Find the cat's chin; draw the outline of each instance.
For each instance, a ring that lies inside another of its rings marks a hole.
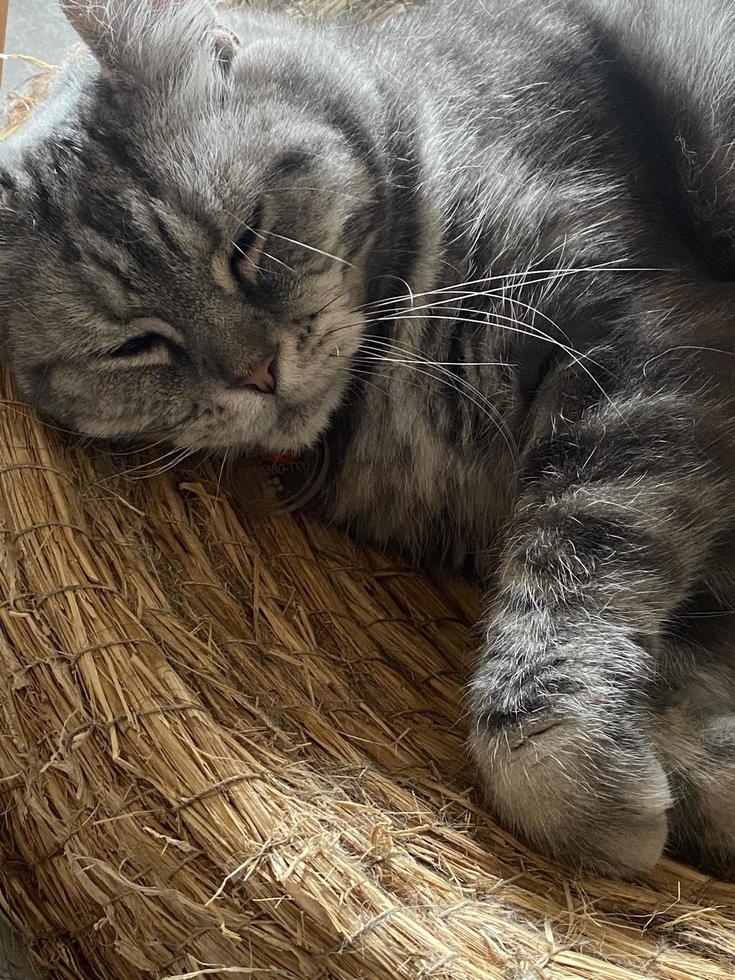
[[[264,432],[255,432],[251,429],[245,430],[236,426],[224,427],[218,432],[209,433],[203,438],[197,439],[194,448],[222,452],[233,451],[238,454],[273,456],[281,454],[299,455],[312,449],[325,431],[328,419],[317,421],[314,417],[304,413],[294,412],[285,418],[279,417],[278,422]],[[184,436],[178,441],[181,446],[191,448],[193,443]]]
[[[238,443],[240,449],[256,447],[256,451],[264,455],[291,454],[298,455],[313,449],[328,429],[333,415],[340,403],[340,398],[316,398],[300,402],[293,400],[279,400],[275,417],[264,434],[244,433]]]

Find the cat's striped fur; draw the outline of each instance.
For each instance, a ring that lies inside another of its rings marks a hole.
[[[735,13],[728,1],[640,0],[441,0],[381,26],[312,26],[253,13],[229,15],[224,27],[196,0],[64,0],[66,12],[99,61],[71,71],[35,124],[2,150],[3,222],[0,237],[3,347],[22,388],[47,414],[90,436],[170,439],[175,445],[279,450],[329,445],[333,466],[324,507],[357,535],[403,551],[425,565],[467,568],[485,580],[492,600],[471,693],[472,748],[490,804],[504,823],[553,854],[592,870],[631,876],[654,865],[666,843],[725,874],[735,872],[735,326]]]

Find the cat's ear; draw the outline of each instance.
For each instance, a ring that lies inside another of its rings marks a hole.
[[[226,69],[239,45],[238,39],[218,23],[213,9],[206,0],[60,0],[63,12],[73,27],[100,61],[109,68],[120,69],[136,75],[164,74],[186,66],[186,61],[210,52]]]

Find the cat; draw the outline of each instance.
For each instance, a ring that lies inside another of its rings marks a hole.
[[[21,391],[45,416],[86,436],[231,451],[306,452],[325,446],[332,464],[323,499],[325,514],[362,538],[432,569],[463,570],[480,578],[489,597],[477,667],[469,688],[471,751],[489,806],[502,824],[545,853],[590,873],[633,878],[653,868],[665,848],[720,874],[735,873],[735,361],[735,11],[724,1],[635,0],[436,0],[382,24],[312,23],[249,9],[218,15],[198,0],[61,0],[64,12],[92,54],[64,74],[49,101],[0,152],[0,344]]]

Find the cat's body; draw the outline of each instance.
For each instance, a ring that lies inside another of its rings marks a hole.
[[[412,249],[389,267],[394,278],[374,284],[377,296],[402,294],[398,275],[411,287],[403,303],[375,308],[376,335],[388,330],[391,351],[372,351],[395,361],[376,365],[366,344],[362,363],[374,377],[361,391],[351,420],[340,414],[336,427],[350,426],[350,445],[336,488],[336,515],[372,540],[408,550],[413,559],[434,560],[438,551],[457,564],[472,564],[508,516],[518,489],[522,466],[512,452],[523,445],[538,384],[553,365],[625,331],[633,308],[645,310],[652,297],[664,313],[670,302],[663,270],[672,283],[687,277],[696,289],[713,245],[697,241],[694,262],[681,241],[694,242],[695,233],[675,159],[679,144],[666,145],[665,120],[654,108],[654,92],[605,59],[613,57],[607,34],[596,17],[611,5],[542,3],[507,4],[436,3],[410,17],[367,28],[351,42],[371,56],[373,76],[387,87],[388,134],[402,126],[402,152],[416,163],[410,179],[418,188],[407,207],[392,209],[383,224],[386,236],[409,238]],[[654,350],[677,336],[660,328],[655,312],[631,331]],[[642,140],[633,123],[662,126]],[[397,309],[406,315],[386,325],[379,316]],[[396,412],[389,387],[400,386],[401,412]],[[697,233],[704,240],[713,229],[698,221]],[[597,381],[612,395],[611,381],[603,372]],[[429,386],[424,362],[435,362]],[[619,7],[629,23],[630,2]],[[652,104],[639,103],[644,90]]]
[[[160,0],[66,0],[65,10],[102,62],[76,72],[4,166],[5,215],[0,244],[4,346],[23,391],[50,415],[92,436],[169,439],[178,445],[303,450],[326,444],[331,466],[324,508],[355,533],[432,566],[470,568],[495,595],[471,695],[474,753],[491,804],[500,818],[542,848],[592,869],[629,875],[652,866],[668,840],[696,859],[731,873],[735,868],[735,639],[730,635],[735,603],[735,356],[735,171],[735,15],[724,0],[706,0],[692,17],[686,0],[439,2],[383,25],[310,27],[260,15],[227,15],[240,47],[199,5]]]

